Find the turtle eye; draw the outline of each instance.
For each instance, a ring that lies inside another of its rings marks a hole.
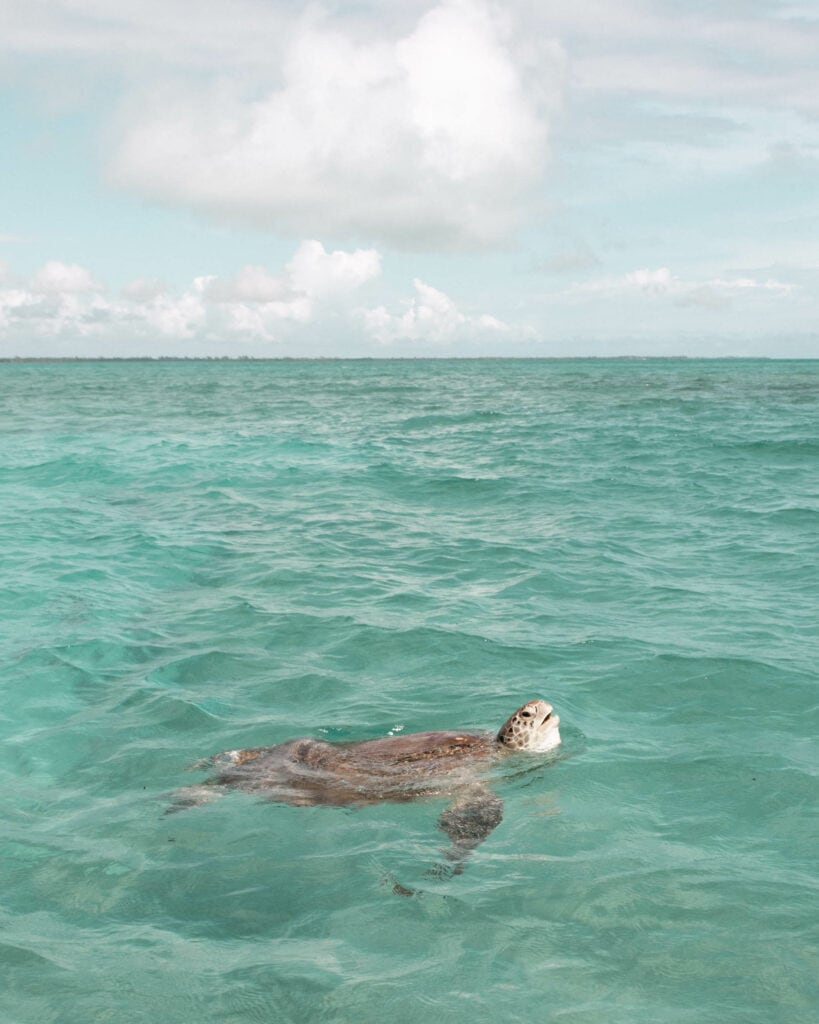
[[[521,712],[521,717],[527,718],[532,716],[532,712],[528,711],[529,710],[525,710]]]

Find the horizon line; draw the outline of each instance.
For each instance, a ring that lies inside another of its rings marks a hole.
[[[19,363],[184,362],[369,362],[478,361],[560,362],[577,361],[620,361],[627,362],[664,361],[687,361],[730,362],[747,361],[795,362],[819,361],[819,356],[722,355],[717,356],[676,354],[672,355],[626,355],[514,356],[447,356],[439,355],[393,356],[277,356],[221,355],[217,356],[197,355],[188,356],[176,355],[146,356],[0,356],[0,364]]]

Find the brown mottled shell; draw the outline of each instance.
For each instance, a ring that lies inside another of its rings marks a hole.
[[[462,784],[475,774],[476,768],[502,753],[503,748],[492,734],[457,731],[437,731],[395,736],[359,742],[335,744],[309,738],[299,738],[275,746],[229,751],[213,758],[212,765],[222,770],[210,783],[265,794],[270,800],[297,804],[343,804],[412,799],[425,794],[443,792]]]

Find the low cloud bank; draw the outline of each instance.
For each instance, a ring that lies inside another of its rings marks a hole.
[[[175,291],[153,277],[134,280],[116,294],[103,287],[85,267],[51,260],[25,280],[5,269],[0,277],[0,340],[4,356],[59,355],[66,351],[87,355],[234,354],[297,354],[302,351],[332,355],[338,352],[339,339],[355,339],[359,348],[374,354],[391,354],[393,345],[406,342],[422,347],[475,339],[487,335],[500,338],[510,328],[494,316],[462,311],[448,295],[416,279],[414,297],[398,302],[394,310],[366,300],[381,274],[381,255],[373,249],[327,251],[318,240],[303,241],[279,273],[258,265],[244,266],[234,276],[198,275],[187,288]]]

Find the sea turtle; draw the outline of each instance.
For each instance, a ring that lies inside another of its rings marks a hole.
[[[511,752],[546,752],[560,745],[559,719],[548,702],[539,699],[527,702],[511,715],[497,733],[468,731],[435,731],[391,736],[357,742],[332,743],[311,738],[297,738],[272,746],[230,750],[214,755],[196,766],[216,770],[202,785],[188,787],[177,793],[170,812],[208,802],[218,796],[218,787],[227,787],[257,794],[270,801],[302,806],[325,805],[363,805],[389,801],[405,801],[437,795],[449,796],[452,801],[437,822],[453,843],[446,857],[454,863],[453,873],[459,873],[464,859],[502,820],[502,800],[485,786],[486,770],[499,758]]]

